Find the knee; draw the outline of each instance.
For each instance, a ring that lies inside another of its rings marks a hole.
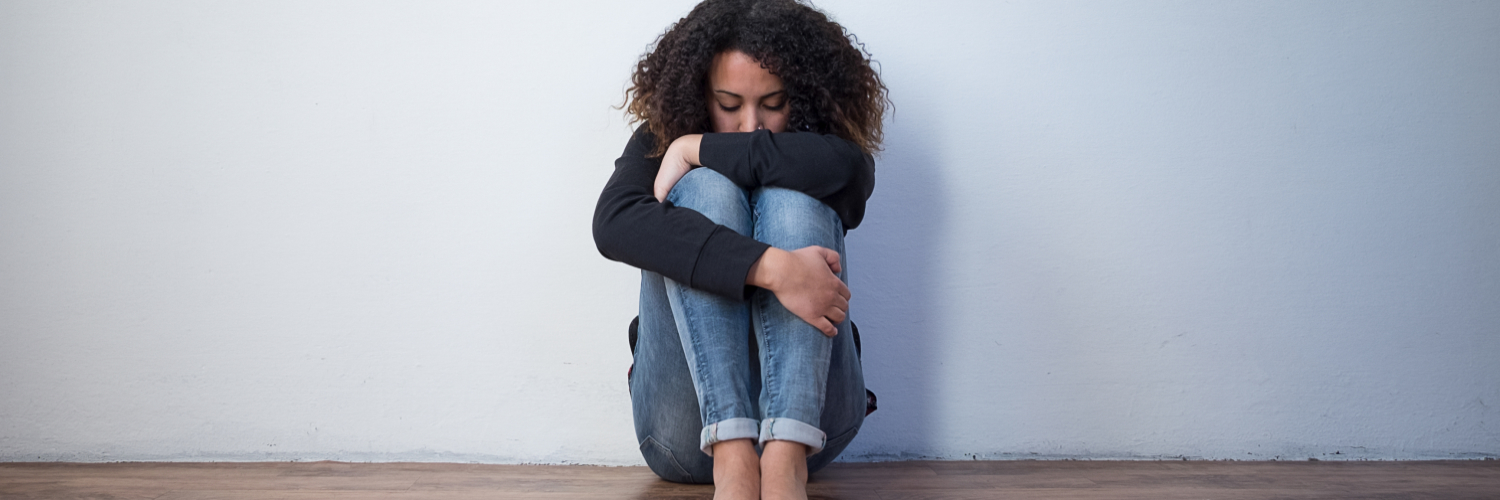
[[[677,182],[669,193],[667,198],[674,206],[691,209],[703,214],[716,223],[740,230],[737,223],[740,219],[749,220],[749,205],[747,193],[741,188],[726,177],[708,168],[694,168]]]
[[[771,186],[756,188],[753,196],[758,204],[773,204],[791,210],[825,211],[829,214],[834,214],[832,209],[815,198],[796,190]]]
[[[752,200],[757,209],[757,215],[764,217],[771,216],[815,218],[821,221],[832,221],[838,223],[841,230],[841,222],[833,209],[817,199],[798,191],[777,187],[762,187],[756,189],[752,196]]]
[[[725,176],[709,168],[694,168],[682,177],[674,187],[673,192],[680,190],[733,190],[744,191]]]
[[[831,248],[842,240],[843,229],[842,222],[832,208],[818,200],[798,191],[774,187],[763,187],[755,190],[752,195],[756,224],[755,230],[757,239],[782,248],[798,248],[809,245],[818,245]]]

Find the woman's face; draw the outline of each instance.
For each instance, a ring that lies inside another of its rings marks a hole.
[[[749,132],[760,129],[766,129],[774,133],[785,131],[789,118],[789,108],[782,80],[765,69],[757,62],[741,51],[733,50],[717,54],[709,71],[709,106],[715,132]]]

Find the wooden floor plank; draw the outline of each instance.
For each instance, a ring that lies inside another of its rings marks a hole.
[[[1024,461],[917,461],[861,464],[835,464],[813,475],[808,487],[810,498],[828,500],[983,500],[1019,498],[1071,500],[1106,499],[1327,499],[1342,498],[1419,499],[1500,499],[1500,461],[1363,462]],[[559,466],[403,463],[269,463],[0,463],[0,499],[263,500],[332,500],[355,499],[395,500],[560,499],[712,499],[713,486],[663,482],[644,467]]]

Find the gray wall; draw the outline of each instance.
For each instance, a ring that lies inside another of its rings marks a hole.
[[[1191,457],[1221,459],[1456,458],[1500,455],[1500,56],[1500,2],[858,2],[820,2],[873,51],[896,103],[867,223],[848,237],[855,317],[864,334],[866,377],[883,402],[845,458]],[[638,464],[623,374],[630,363],[623,327],[635,311],[636,271],[597,256],[588,229],[593,203],[629,133],[616,105],[635,59],[691,1],[537,5],[331,2],[9,2],[0,3],[0,460],[396,460]]]

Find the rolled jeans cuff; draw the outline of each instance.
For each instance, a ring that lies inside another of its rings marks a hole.
[[[719,442],[736,439],[754,439],[758,436],[756,420],[748,418],[731,418],[705,426],[702,430],[700,442],[700,448],[705,454],[712,456],[712,446]]]
[[[771,440],[783,440],[796,442],[808,446],[808,457],[823,450],[826,444],[826,434],[817,427],[803,422],[787,418],[768,418],[760,422],[759,444],[764,447],[765,443]]]

